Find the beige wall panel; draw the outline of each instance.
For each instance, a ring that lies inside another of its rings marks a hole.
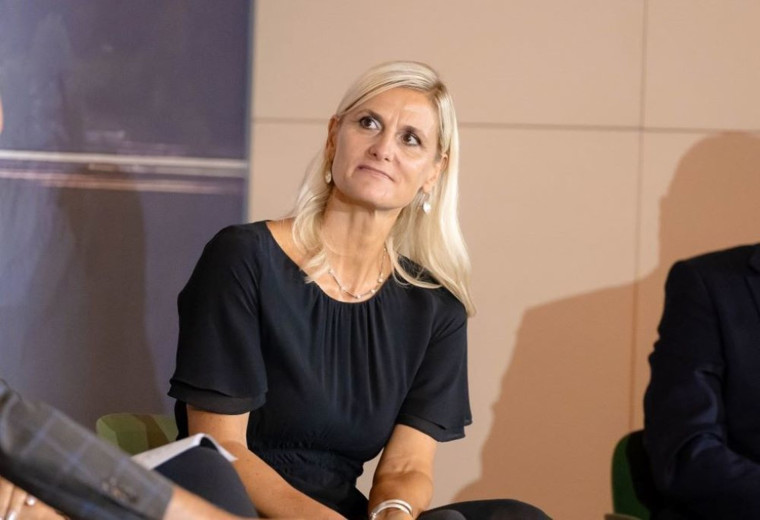
[[[649,3],[648,42],[646,81],[646,124],[653,127],[760,129],[760,105],[757,101],[760,84],[760,33],[757,29],[760,18],[760,3],[742,0],[731,0],[696,2],[692,0],[670,0]]]
[[[261,0],[257,1],[254,89],[254,113],[257,118],[323,118],[331,115],[349,82],[371,65],[393,59],[425,60],[437,68],[452,87],[461,121],[556,124],[631,125],[638,124],[642,46],[643,0],[590,0],[539,2],[528,0],[464,2],[457,0],[358,2],[354,0]]]
[[[656,329],[662,310],[665,278],[670,267],[675,261],[708,251],[760,241],[760,203],[760,136],[736,132],[717,134],[646,134],[643,149],[641,267],[637,282],[637,346],[634,362],[633,427],[641,427],[643,419],[642,397],[650,376],[647,358],[657,337]]]
[[[292,209],[298,188],[308,165],[313,158],[321,149],[327,136],[326,124],[265,123],[255,122],[252,131],[252,163],[249,187],[249,219],[254,220],[281,218]]]
[[[568,520],[599,518],[610,509],[609,468],[612,445],[627,427],[630,355],[632,342],[633,282],[634,271],[637,135],[625,133],[526,131],[464,128],[463,132],[462,221],[473,257],[475,298],[480,312],[470,323],[471,395],[475,423],[469,430],[469,443],[451,451],[450,466],[457,469],[440,486],[454,490],[456,500],[510,496],[538,504],[556,517]]]

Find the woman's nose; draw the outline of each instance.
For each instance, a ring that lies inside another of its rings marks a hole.
[[[377,136],[377,138],[371,145],[369,149],[370,155],[378,160],[387,161],[392,160],[394,143],[391,136],[387,134],[382,134]]]

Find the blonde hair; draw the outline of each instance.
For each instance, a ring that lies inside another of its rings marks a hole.
[[[475,311],[470,292],[470,262],[458,219],[458,182],[459,144],[457,122],[452,99],[436,72],[424,63],[397,61],[378,65],[365,72],[348,90],[339,104],[335,116],[339,119],[352,108],[379,94],[394,88],[407,88],[426,93],[437,110],[439,121],[437,155],[439,161],[444,155],[448,158],[439,178],[428,197],[432,210],[426,214],[420,210],[426,196],[421,190],[407,207],[402,209],[386,243],[395,277],[415,286],[434,289],[442,286],[449,290],[466,308],[468,315],[473,315]],[[325,182],[325,175],[332,167],[332,157],[328,157],[324,147],[310,164],[299,191],[294,209],[293,240],[309,257],[304,269],[311,274],[309,282],[327,271],[326,253],[320,234],[322,218],[332,187]],[[424,268],[434,280],[430,281],[424,272],[412,272],[399,261],[400,256],[406,257]]]

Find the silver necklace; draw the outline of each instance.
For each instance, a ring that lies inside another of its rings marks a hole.
[[[355,299],[359,300],[376,292],[381,286],[383,282],[383,270],[385,257],[388,249],[384,246],[381,256],[380,270],[377,279],[376,285],[367,291],[357,294],[350,291],[341,283],[334,271],[328,264],[328,273],[339,287],[340,291]]]

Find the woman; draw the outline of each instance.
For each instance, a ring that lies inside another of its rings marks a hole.
[[[179,295],[180,330],[177,365],[169,394],[177,399],[176,414],[181,436],[205,431],[238,457],[235,465],[258,511],[269,517],[296,516],[311,518],[416,518],[427,509],[432,497],[433,460],[437,442],[461,438],[470,419],[466,364],[466,322],[474,310],[469,291],[469,262],[457,217],[458,132],[451,98],[433,70],[419,63],[393,62],[370,69],[349,89],[329,123],[326,144],[306,175],[291,218],[226,228],[208,244],[188,284]],[[531,506],[512,501],[489,501],[447,507],[445,511],[423,513],[424,518],[546,518]],[[382,451],[368,501],[354,486],[363,464]]]

